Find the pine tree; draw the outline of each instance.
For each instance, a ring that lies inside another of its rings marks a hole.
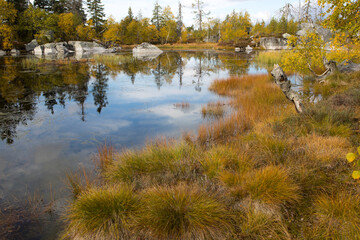
[[[162,12],[162,8],[158,3],[158,1],[156,1],[153,12],[153,16],[151,20],[151,23],[157,27],[155,28],[159,31],[161,27],[161,25],[163,21]]]
[[[67,0],[66,7],[67,5],[67,12],[73,13],[75,15],[79,16],[81,18],[82,22],[86,22],[86,15],[83,6],[83,1],[81,0]]]
[[[104,19],[105,16],[104,11],[104,7],[100,0],[87,0],[88,14],[89,12],[90,18],[93,22],[96,33],[100,33],[101,31],[105,20]]]
[[[128,15],[130,19],[131,22],[133,19],[134,19],[131,7],[129,7],[128,11]]]
[[[28,6],[28,1],[26,0],[8,0],[7,2],[13,3],[15,8],[18,12],[22,12],[26,10]]]

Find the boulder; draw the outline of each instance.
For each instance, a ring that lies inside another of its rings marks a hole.
[[[289,39],[292,35],[287,33],[285,33],[281,36],[285,39]]]
[[[10,52],[11,55],[14,56],[19,56],[20,55],[20,51],[16,49],[12,49]]]
[[[58,54],[62,54],[63,55],[69,52],[68,45],[66,42],[60,42],[55,44],[55,48]]]
[[[27,52],[31,52],[32,51],[38,46],[39,46],[39,45],[36,39],[33,39],[30,43],[26,44],[25,43],[25,48]]]
[[[326,29],[317,24],[311,23],[302,23],[300,26],[301,31],[300,29],[296,34],[296,35],[301,36],[306,36],[306,35],[309,31],[310,33],[315,32],[320,35],[320,36],[324,42],[329,42],[333,36],[332,32],[328,29]]]
[[[235,47],[235,52],[240,52],[241,50],[241,48],[237,47],[236,49]]]
[[[133,54],[142,55],[160,54],[164,52],[157,47],[149,43],[143,43],[133,48]]]
[[[86,52],[99,53],[103,53],[107,52],[107,49],[103,46],[95,42],[74,41],[69,41],[68,44],[70,45],[70,49],[75,51],[76,52]]]
[[[43,55],[44,53],[44,46],[40,45],[34,48],[34,54],[37,55]]]
[[[2,50],[0,50],[0,56],[5,56],[6,54],[6,52]]]
[[[260,39],[260,46],[265,49],[268,50],[281,50],[288,49],[287,42],[287,40],[282,38],[268,37],[264,37]]]
[[[57,53],[56,46],[56,44],[54,43],[47,43],[43,45],[44,49],[43,53],[45,54],[43,55],[50,55],[50,54],[52,55]]]
[[[251,48],[249,44],[245,49],[247,53],[248,52],[251,52],[253,50],[252,46]]]

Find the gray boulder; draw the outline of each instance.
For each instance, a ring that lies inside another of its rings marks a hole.
[[[268,37],[264,37],[260,39],[260,46],[265,49],[268,50],[282,50],[289,49],[287,45],[287,40],[282,38]]]
[[[62,54],[63,55],[69,52],[68,45],[66,42],[60,42],[55,44],[55,48],[58,54]]]
[[[133,48],[133,54],[142,55],[160,54],[164,52],[157,47],[149,43],[143,43]]]
[[[40,45],[34,48],[34,54],[37,55],[43,55],[44,53],[44,46]]]
[[[38,46],[39,46],[39,45],[36,39],[33,39],[30,43],[26,44],[25,43],[25,48],[27,52],[31,52],[32,51]]]
[[[43,55],[52,55],[57,53],[56,46],[56,44],[54,43],[47,43],[43,45],[44,49],[43,53],[45,54]]]
[[[5,56],[6,54],[6,52],[2,50],[0,50],[0,56]]]
[[[74,41],[69,41],[68,44],[70,45],[71,49],[75,51],[76,52],[86,52],[99,53],[103,53],[107,52],[107,49],[103,46],[95,42]]]
[[[10,52],[11,55],[14,56],[19,56],[20,55],[20,51],[16,49],[12,49]]]
[[[300,26],[301,30],[298,31],[296,35],[301,36],[306,36],[308,32],[313,33],[311,32],[315,32],[320,35],[323,41],[325,42],[329,42],[333,36],[332,32],[328,29],[326,29],[317,24],[309,23],[302,23]]]
[[[285,39],[289,39],[292,35],[287,33],[285,33],[281,36]]]

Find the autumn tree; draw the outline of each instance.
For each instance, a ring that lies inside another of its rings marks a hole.
[[[2,48],[5,49],[11,49],[13,45],[12,41],[13,43],[15,33],[14,28],[12,25],[15,21],[17,11],[15,8],[13,3],[9,3],[4,0],[0,0],[0,43]]]
[[[245,12],[235,13],[237,12],[233,11],[232,14],[228,15],[221,25],[221,41],[224,42],[232,42],[237,43],[243,38],[247,38],[251,27],[252,26],[250,17],[249,13]]]
[[[79,16],[75,15],[72,13],[63,13],[59,15],[59,17],[58,26],[60,30],[60,32],[62,39],[67,40],[65,41],[73,40],[77,38],[77,25],[78,27],[81,23],[81,20]]]
[[[200,0],[195,0],[195,1],[192,5],[192,6],[194,9],[193,13],[195,14],[195,20],[198,25],[198,29],[201,33],[202,29],[202,24],[204,20],[204,18],[208,16],[211,13],[209,12],[205,12],[204,9],[204,2]]]
[[[327,27],[335,30],[346,31],[351,35],[354,36],[360,33],[360,1],[356,0],[318,0],[319,5],[322,7],[328,6],[326,13],[326,18],[324,21],[324,25]]]
[[[175,20],[174,21],[174,16],[171,10],[170,6],[166,6],[168,7],[165,7],[163,12],[162,15],[162,21],[161,25],[164,27],[161,27],[160,31],[159,35],[160,34],[161,41],[162,43],[175,42],[178,40],[177,28],[177,24]]]

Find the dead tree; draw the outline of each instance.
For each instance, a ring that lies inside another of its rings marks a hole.
[[[275,64],[274,67],[273,71],[271,73],[274,79],[276,84],[280,87],[282,91],[288,99],[294,103],[297,112],[302,113],[304,109],[301,98],[297,92],[291,89],[291,84],[290,80],[289,80],[281,67],[277,64]]]

